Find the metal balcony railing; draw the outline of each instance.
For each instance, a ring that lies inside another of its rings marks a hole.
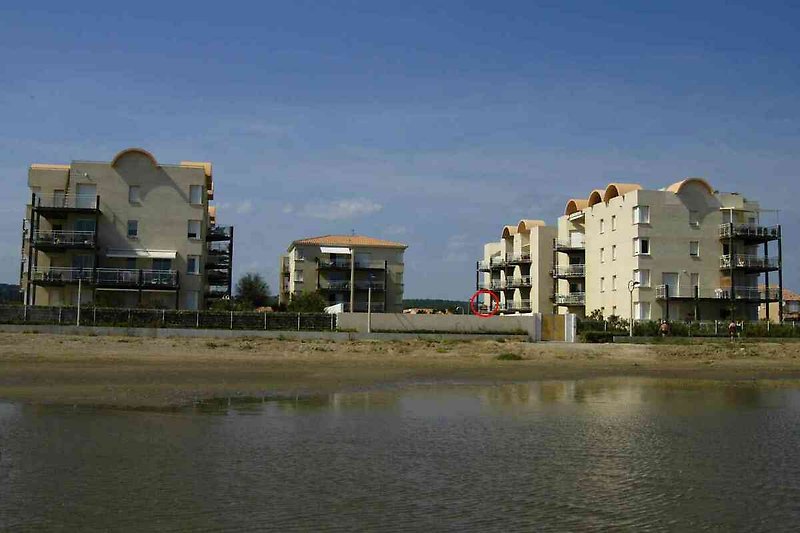
[[[779,289],[773,287],[766,289],[750,286],[738,286],[731,288],[698,289],[695,293],[693,288],[690,290],[680,290],[680,288],[670,287],[669,294],[669,299],[679,299],[688,300],[697,298],[702,299],[739,300],[762,301],[779,301],[780,293]],[[659,285],[655,287],[656,299],[661,300],[667,299],[667,285]]]
[[[532,310],[530,300],[509,300],[500,304],[500,311],[515,312],[529,312]]]
[[[37,282],[52,283],[77,283],[79,280],[87,283],[91,283],[93,279],[93,270],[90,268],[86,269],[82,269],[67,267],[48,267],[44,268],[36,268],[32,273],[32,280]]]
[[[778,261],[777,257],[767,257],[755,255],[735,254],[729,254],[720,256],[720,269],[732,269],[773,270],[778,268]]]
[[[99,209],[99,197],[95,195],[71,195],[56,194],[46,197],[37,195],[35,198],[35,203],[34,207],[38,209],[63,209],[86,210],[95,210]]]
[[[556,239],[554,243],[555,250],[581,250],[585,249],[585,243],[583,239],[577,240],[579,239],[570,240],[572,239]]]
[[[492,280],[490,287],[491,290],[504,290],[507,286],[506,281],[502,280]]]
[[[216,226],[216,225],[208,228],[206,236],[207,240],[231,240],[233,233],[233,226]]]
[[[505,257],[503,256],[495,256],[490,259],[490,268],[499,268],[505,266],[507,262]]]
[[[530,287],[531,285],[531,278],[528,276],[522,276],[524,277],[508,278],[506,280],[506,284],[509,288],[513,288]]]
[[[556,304],[563,305],[585,305],[585,292],[571,292],[573,293],[559,294],[555,294],[555,300]]]
[[[35,246],[70,247],[94,247],[96,242],[96,232],[92,231],[62,231],[58,230],[50,231],[45,231],[41,230],[33,233],[32,238]]]
[[[510,264],[518,264],[531,263],[532,259],[530,253],[516,253],[508,255],[506,262]]]
[[[764,239],[770,240],[777,239],[780,234],[780,229],[778,225],[767,226],[763,226],[751,224],[732,224],[728,223],[719,225],[719,238],[741,238]]]
[[[560,278],[581,277],[585,276],[585,264],[576,264],[572,265],[558,266],[551,271],[553,277]]]
[[[141,284],[146,287],[149,286],[176,287],[178,286],[178,272],[175,270],[141,270]]]
[[[356,269],[385,269],[386,265],[385,261],[371,260],[356,260],[354,267]],[[320,260],[318,265],[322,268],[349,269],[351,268],[351,260],[337,260],[333,261],[329,260]]]
[[[482,270],[485,271],[490,269],[490,261],[485,260],[482,260],[478,261],[478,270]]]

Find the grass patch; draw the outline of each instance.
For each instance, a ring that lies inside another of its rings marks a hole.
[[[501,361],[517,361],[524,360],[522,356],[516,353],[508,352],[504,352],[495,357],[496,360]]]

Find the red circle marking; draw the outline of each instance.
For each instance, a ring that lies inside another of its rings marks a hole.
[[[491,290],[481,289],[474,293],[470,300],[470,311],[476,316],[483,318],[488,318],[497,314],[499,310],[500,302],[499,296]],[[476,301],[479,296],[485,294],[489,294],[494,304],[493,309],[487,313],[483,313],[477,308]]]

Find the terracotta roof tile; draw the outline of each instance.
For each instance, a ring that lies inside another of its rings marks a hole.
[[[404,249],[408,247],[406,244],[359,235],[322,235],[324,236],[310,237],[293,241],[292,246],[302,245],[325,246],[353,246],[393,248],[400,248]]]

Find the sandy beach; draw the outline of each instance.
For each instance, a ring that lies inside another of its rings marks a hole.
[[[800,343],[745,343],[711,342],[692,345],[629,345],[530,343],[519,341],[367,341],[347,342],[256,339],[153,339],[32,334],[4,334],[0,336],[0,399],[38,404],[90,405],[123,408],[165,408],[185,406],[216,398],[279,398],[399,386],[418,383],[491,383],[626,376],[740,381],[773,380],[779,385],[800,384]],[[499,354],[516,354],[523,360],[497,361]]]

